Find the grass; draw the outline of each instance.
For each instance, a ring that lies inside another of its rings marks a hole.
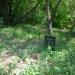
[[[51,49],[46,49],[44,46],[44,37],[45,33],[44,33],[45,31],[43,27],[41,27],[41,28],[37,26],[27,25],[18,25],[14,27],[11,27],[0,29],[0,75],[75,75],[75,45],[74,47],[75,43],[75,38],[70,36],[71,35],[67,32],[69,31],[56,30],[55,28],[54,32],[54,36],[56,36],[56,49],[55,51],[51,51]]]

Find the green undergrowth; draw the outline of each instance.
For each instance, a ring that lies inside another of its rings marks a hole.
[[[22,61],[26,62],[27,57],[28,58],[30,58],[31,55],[36,54],[35,58],[36,57],[38,56],[38,59],[35,60],[38,62],[34,63],[33,62],[29,64],[30,65],[25,68],[25,69],[21,71],[19,75],[75,75],[75,38],[70,36],[70,34],[66,31],[60,31],[54,30],[54,35],[56,38],[56,44],[55,51],[53,51],[49,48],[50,49],[46,49],[44,45],[44,35],[45,35],[44,31],[45,31],[43,27],[34,26],[30,25],[26,24],[28,25],[18,25],[14,27],[11,27],[0,29],[0,55],[5,52],[11,52],[12,55],[15,55],[19,57]],[[15,65],[13,62],[10,67],[10,64],[9,66],[8,64],[9,68],[9,69],[7,73],[4,74],[7,75],[16,75],[12,73],[12,71],[15,67]],[[3,75],[4,72],[7,72],[5,71],[4,70],[4,65],[0,64],[0,75]]]

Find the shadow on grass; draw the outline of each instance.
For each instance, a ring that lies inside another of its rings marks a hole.
[[[52,61],[52,63],[54,65],[55,69],[54,68],[52,73],[53,75],[53,73],[56,75],[57,75],[55,72],[54,69],[55,70],[60,70],[59,71],[58,71],[55,71],[57,72],[58,72],[58,73],[58,75],[59,75],[59,72],[60,71],[62,72],[62,74],[60,75],[64,75],[68,75],[66,74],[66,70],[64,70],[65,66],[66,65],[67,65],[66,67],[69,68],[67,64],[68,63],[72,63],[69,61],[73,61],[74,60],[70,60],[74,58],[72,57],[75,57],[75,56],[72,55],[75,55],[75,54],[72,54],[75,52],[73,52],[75,48],[75,39],[71,37],[70,33],[69,33],[65,31],[55,31],[54,34],[56,37],[56,51],[54,51],[51,55],[54,55],[52,56],[51,56],[50,55],[50,51],[47,51],[44,46],[44,39],[43,34],[40,29],[39,33],[38,31],[38,27],[29,25],[23,25],[25,26],[21,25],[23,26],[18,26],[13,28],[9,27],[11,28],[5,28],[1,30],[0,31],[0,36],[1,34],[0,39],[0,44],[1,42],[0,47],[0,52],[6,51],[10,51],[12,54],[18,56],[20,59],[25,60],[28,56],[29,58],[29,55],[33,53],[33,54],[35,53],[39,54],[38,53],[42,56],[40,58],[44,59],[44,61],[46,57],[47,58],[49,65]],[[61,61],[66,59],[66,58],[67,57],[66,63],[65,61]],[[69,53],[72,48],[73,51],[70,53]],[[70,55],[66,55],[66,54],[68,50],[68,54]],[[52,57],[52,59],[51,61],[51,57]],[[71,66],[71,65],[72,64],[68,65]],[[64,71],[62,71],[63,68]],[[69,57],[70,59],[68,59]],[[53,68],[53,65],[52,67]],[[69,70],[70,72],[70,69]]]
[[[44,46],[44,39],[43,35],[44,35],[46,34],[41,32],[43,31],[39,30],[38,32],[38,27],[37,26],[27,25],[18,25],[14,27],[5,28],[1,30],[0,31],[1,31],[0,34],[1,35],[0,38],[0,40],[1,38],[0,43],[2,43],[1,47],[2,46],[1,50],[2,48],[6,48],[6,50],[11,50],[12,51],[19,56],[18,52],[19,53],[22,55],[21,53],[22,53],[26,50],[29,52],[27,53],[32,53],[36,52],[41,53],[44,51],[45,53],[46,49]],[[72,48],[73,49],[74,48],[70,42],[72,39],[70,35],[71,34],[65,31],[55,31],[54,34],[56,37],[56,51],[67,50]]]
[[[5,28],[0,30],[0,44],[1,42],[0,50],[1,54],[3,51],[10,51],[14,54],[15,54],[20,57],[23,58],[24,58],[23,54],[24,56],[24,52],[27,56],[26,52],[29,53],[41,52],[40,51],[40,50],[43,45],[43,41],[44,43],[43,39],[39,39],[41,38],[37,35],[42,35],[42,33],[40,32],[38,32],[38,27],[29,25],[24,26],[26,25],[19,26],[18,24],[18,26]]]
[[[59,50],[66,50],[71,49],[72,44],[73,46],[73,42],[71,42],[73,38],[74,40],[74,38],[70,32],[68,31],[57,31],[55,32],[57,40],[56,41],[56,49]],[[72,49],[75,49],[74,46]]]

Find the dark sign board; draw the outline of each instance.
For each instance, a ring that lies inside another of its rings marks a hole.
[[[52,49],[55,49],[55,37],[54,36],[46,35],[45,38],[45,45],[47,46],[51,46]]]

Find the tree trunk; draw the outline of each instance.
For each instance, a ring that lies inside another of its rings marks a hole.
[[[2,0],[0,0],[0,18],[2,15]]]
[[[50,34],[51,36],[52,32],[52,19],[50,9],[49,4],[49,0],[45,0],[46,6],[46,13],[47,25],[47,34],[49,35]]]
[[[13,9],[12,4],[12,0],[9,0],[9,24],[13,24],[14,20],[13,15]]]
[[[3,14],[1,14],[3,18],[4,23],[7,24],[8,24],[9,20],[9,18],[8,20],[9,12],[8,7],[9,9],[8,4],[8,0],[1,0],[1,13]]]

